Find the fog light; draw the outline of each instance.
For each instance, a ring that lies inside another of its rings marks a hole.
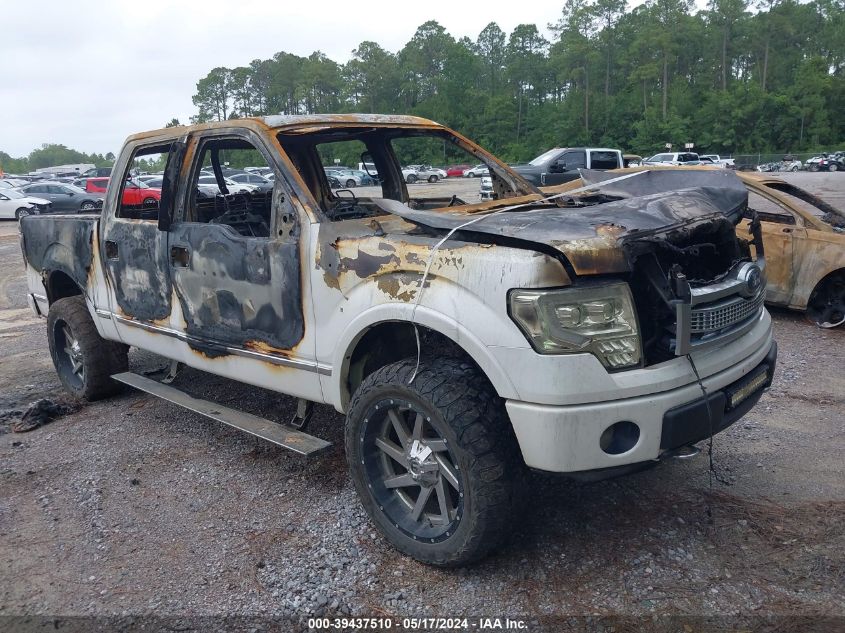
[[[640,429],[635,423],[628,421],[620,421],[605,429],[600,438],[600,447],[606,454],[617,455],[630,451],[637,443],[640,435]]]

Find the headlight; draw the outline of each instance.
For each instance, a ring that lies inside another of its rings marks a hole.
[[[628,283],[616,283],[551,290],[535,290],[513,289],[509,293],[510,314],[537,352],[545,354],[592,353],[609,369],[618,369],[639,365],[641,357],[641,344],[633,301]]]

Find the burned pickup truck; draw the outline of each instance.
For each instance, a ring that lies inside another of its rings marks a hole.
[[[318,454],[328,443],[305,432],[312,403],[327,403],[346,414],[345,443],[351,475],[366,511],[388,540],[401,551],[433,565],[459,565],[478,559],[505,539],[518,515],[527,469],[603,478],[643,468],[729,426],[748,411],[771,381],[777,355],[769,316],[763,307],[763,262],[734,231],[747,205],[746,191],[724,175],[695,183],[660,181],[647,174],[611,178],[600,185],[555,195],[541,192],[480,147],[450,129],[417,117],[378,115],[268,116],[156,131],[130,137],[117,160],[101,215],[25,217],[21,227],[31,307],[47,319],[50,352],[63,385],[79,397],[94,399],[113,393],[119,382],[129,384],[303,454]],[[290,424],[278,424],[189,395],[166,383],[181,364],[299,398],[298,414]],[[448,181],[407,188],[400,166],[447,155],[456,162],[489,166],[494,198],[482,204],[447,188]],[[121,189],[132,169],[155,162],[165,166],[161,199],[157,205],[125,205]],[[322,165],[356,155],[373,170],[379,187],[332,191]],[[276,175],[273,191],[228,191],[222,165],[266,163]],[[171,375],[159,382],[127,371],[127,351],[131,345],[173,360]],[[215,191],[196,187],[202,169],[215,175]]]

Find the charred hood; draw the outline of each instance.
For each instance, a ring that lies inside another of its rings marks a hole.
[[[583,275],[632,272],[635,259],[644,252],[663,254],[670,260],[682,263],[696,278],[695,263],[727,249],[719,259],[732,259],[739,256],[733,231],[747,205],[747,190],[732,172],[690,170],[685,172],[673,171],[640,171],[628,179],[603,185],[603,181],[619,178],[619,173],[582,171],[585,185],[595,185],[595,189],[559,199],[565,206],[540,203],[514,209],[484,210],[485,216],[460,231],[481,236],[487,235],[498,240],[540,244],[558,251],[567,259],[576,274]],[[448,232],[478,217],[472,210],[461,212],[415,210],[394,202],[387,210],[417,225]],[[702,270],[700,274],[707,278],[709,271]]]

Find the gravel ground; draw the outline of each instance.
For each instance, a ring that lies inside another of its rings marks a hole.
[[[556,477],[535,477],[531,501],[508,547],[473,568],[447,571],[432,569],[403,557],[388,547],[363,514],[347,476],[342,446],[343,417],[327,406],[318,407],[309,431],[334,443],[330,453],[312,462],[138,392],[83,406],[62,393],[48,354],[44,324],[27,310],[18,240],[10,222],[0,229],[0,410],[15,411],[44,396],[74,406],[77,410],[29,433],[7,433],[11,414],[0,422],[0,617],[13,615],[302,617],[310,614],[380,616],[456,616],[525,618],[527,630],[567,631],[576,617],[698,615],[750,618],[770,616],[836,616],[831,626],[845,626],[845,553],[843,455],[845,438],[845,329],[819,330],[791,312],[773,312],[780,359],[774,386],[747,417],[714,439],[712,481],[705,449],[697,459],[671,461],[631,477],[596,483],[575,483]],[[292,399],[187,369],[175,383],[199,395],[279,421],[288,421],[295,407]],[[129,362],[137,371],[163,366],[161,359],[133,350]],[[845,175],[807,174],[830,188],[845,191]]]

